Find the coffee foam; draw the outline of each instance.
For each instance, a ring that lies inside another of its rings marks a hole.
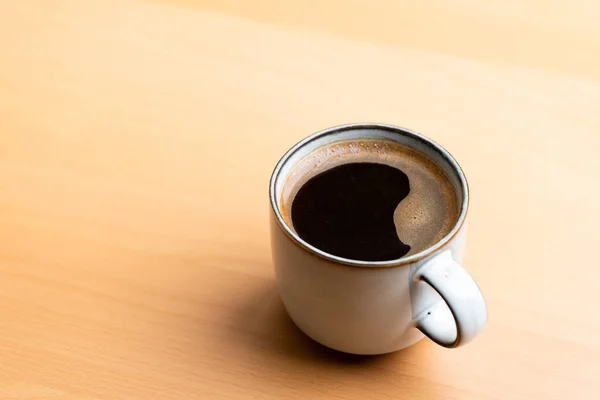
[[[396,209],[393,217],[397,232],[401,241],[411,246],[408,256],[424,250],[434,245],[448,234],[458,219],[459,207],[455,189],[449,178],[441,168],[429,158],[411,148],[389,140],[372,140],[351,140],[335,142],[316,149],[300,160],[292,168],[283,187],[280,209],[287,224],[293,229],[291,214],[291,205],[297,192],[308,180],[322,172],[340,165],[350,163],[368,162],[384,164],[400,169],[408,176],[411,191],[406,198],[402,200]]]

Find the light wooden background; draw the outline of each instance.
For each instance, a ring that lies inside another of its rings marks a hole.
[[[394,0],[316,1],[118,0],[0,0],[0,400],[200,399],[558,399],[597,399],[600,394],[600,266],[597,255],[600,224],[600,47],[599,6],[597,1],[503,0],[398,1]],[[460,160],[471,183],[470,235],[466,263],[487,297],[491,322],[482,337],[463,349],[445,350],[425,341],[405,351],[383,357],[359,358],[333,353],[307,340],[284,314],[274,282],[269,250],[267,185],[271,169],[284,151],[301,138],[327,126],[358,121],[385,122],[410,127],[439,141]]]

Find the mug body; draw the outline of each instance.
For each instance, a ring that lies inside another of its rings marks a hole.
[[[321,344],[340,351],[357,354],[380,354],[395,351],[411,345],[424,337],[416,322],[441,306],[446,311],[436,313],[438,321],[429,315],[429,322],[453,327],[452,315],[442,297],[432,286],[417,278],[419,270],[440,253],[448,253],[458,264],[462,263],[466,234],[466,216],[468,201],[468,191],[464,177],[454,159],[437,144],[411,131],[387,125],[353,124],[329,129],[310,136],[287,152],[276,167],[271,180],[270,193],[271,206],[270,221],[272,252],[277,282],[284,305],[289,315],[299,328],[310,337]],[[419,253],[396,260],[373,262],[346,259],[323,252],[301,239],[283,218],[281,209],[285,194],[285,182],[295,163],[317,148],[339,140],[370,139],[393,140],[422,153],[438,164],[452,180],[460,206],[459,218],[452,230],[434,246]]]

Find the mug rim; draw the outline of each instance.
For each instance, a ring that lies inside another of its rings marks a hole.
[[[279,226],[293,242],[305,250],[315,255],[337,264],[359,267],[366,267],[371,268],[375,267],[384,268],[404,266],[421,260],[438,251],[452,240],[460,230],[465,223],[469,202],[469,188],[464,172],[456,160],[449,152],[436,142],[412,130],[394,125],[378,123],[353,123],[336,126],[319,131],[298,142],[283,155],[276,165],[271,176],[269,187],[269,196],[272,211]],[[365,261],[351,259],[334,255],[319,249],[304,240],[286,223],[280,210],[275,191],[276,182],[285,163],[297,152],[309,143],[322,137],[349,130],[368,130],[382,130],[408,136],[426,145],[439,154],[451,167],[457,175],[462,195],[462,200],[459,215],[451,230],[435,244],[411,256],[382,261]]]

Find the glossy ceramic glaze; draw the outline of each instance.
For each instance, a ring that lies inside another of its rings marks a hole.
[[[478,287],[470,276],[461,266],[466,240],[466,216],[468,205],[468,190],[464,175],[455,160],[440,146],[416,133],[389,125],[371,124],[353,124],[322,131],[302,141],[287,152],[274,170],[270,190],[271,207],[270,221],[273,259],[281,297],[288,313],[300,329],[319,343],[337,350],[358,354],[378,354],[391,352],[410,346],[426,335],[439,344],[448,347],[457,347],[473,339],[485,326],[487,318],[485,303]],[[284,220],[280,210],[285,181],[294,164],[315,149],[332,142],[357,138],[393,140],[418,150],[437,163],[451,179],[461,206],[458,220],[452,231],[433,247],[409,257],[383,262],[367,262],[345,259],[325,253],[303,241]]]

